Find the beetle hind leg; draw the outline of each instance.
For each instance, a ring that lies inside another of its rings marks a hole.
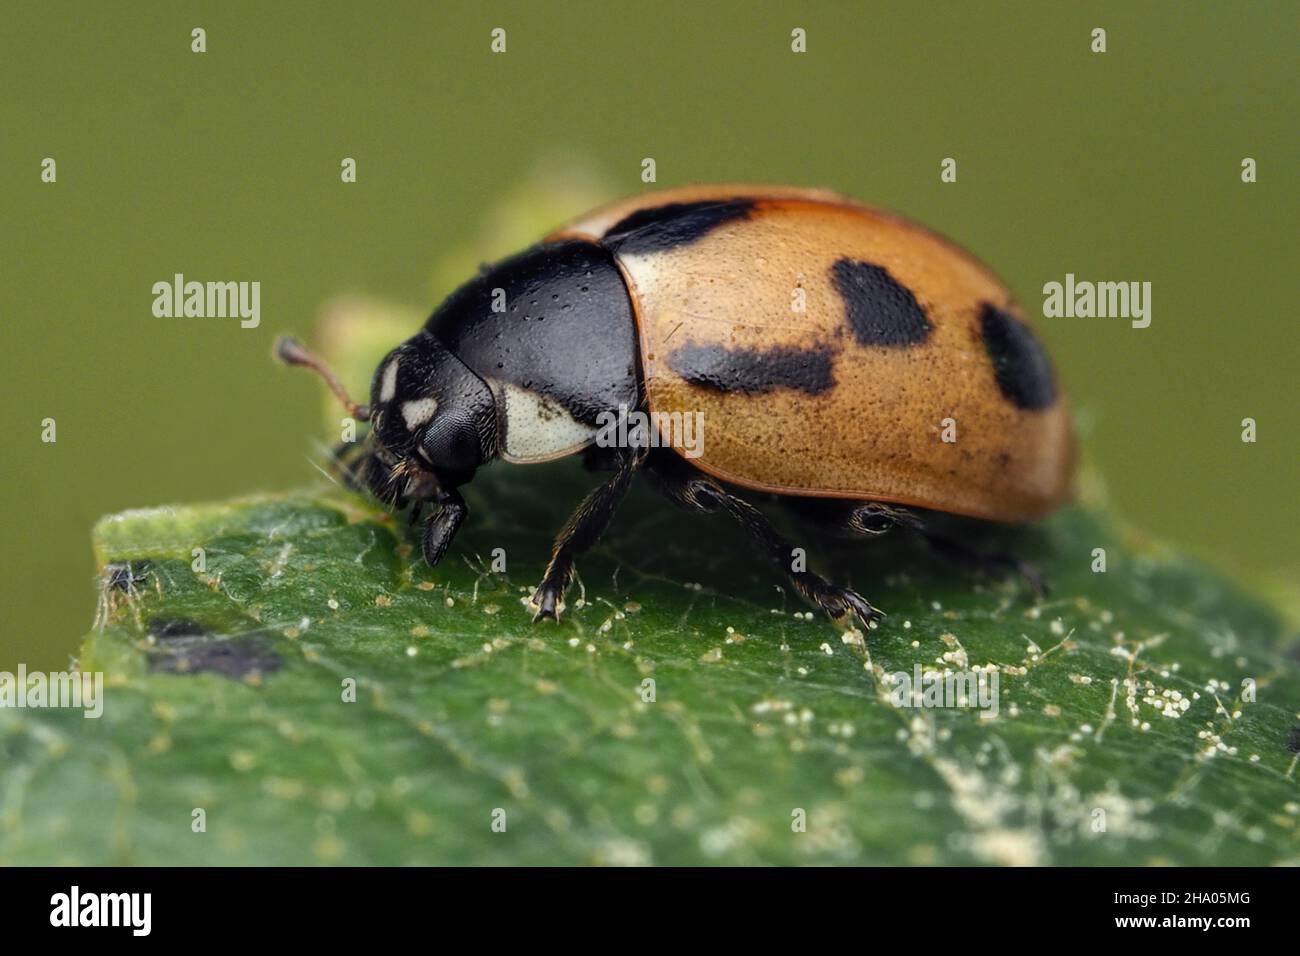
[[[842,521],[842,527],[854,535],[867,537],[879,535],[893,528],[899,528],[920,537],[931,550],[949,562],[991,577],[1019,576],[1039,598],[1045,596],[1048,590],[1044,576],[1036,567],[1011,553],[978,551],[953,537],[935,531],[919,516],[907,509],[876,502],[867,502],[852,507]]]
[[[885,614],[852,589],[833,584],[819,575],[800,566],[796,559],[797,549],[775,529],[767,517],[747,501],[726,491],[715,481],[672,459],[660,457],[649,471],[663,493],[672,501],[688,509],[710,514],[722,511],[739,523],[749,535],[759,543],[772,562],[783,574],[797,593],[809,603],[820,608],[839,623],[851,616],[856,618],[864,630],[873,629]]]
[[[945,559],[960,566],[994,578],[1018,577],[1025,582],[1038,598],[1047,597],[1049,589],[1044,576],[1038,568],[1013,554],[1002,552],[986,552],[978,551],[953,538],[933,533],[923,528],[920,533],[931,549]]]

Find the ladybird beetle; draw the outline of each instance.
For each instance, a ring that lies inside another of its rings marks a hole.
[[[548,566],[531,602],[538,618],[559,618],[577,557],[598,541],[638,470],[687,510],[727,514],[741,524],[805,599],[838,620],[852,614],[868,629],[883,615],[857,593],[800,567],[791,545],[739,491],[760,492],[823,514],[851,533],[871,536],[897,526],[919,533],[943,555],[982,568],[1018,571],[1039,585],[1033,569],[1009,556],[981,554],[932,531],[912,507],[997,522],[1024,522],[1043,516],[1069,498],[1075,446],[1067,400],[1031,327],[1004,285],[972,256],[926,228],[831,192],[785,187],[710,186],[662,191],[618,202],[588,214],[470,280],[446,299],[417,334],[385,356],[373,376],[369,407],[353,403],[321,361],[292,340],[281,340],[276,352],[287,362],[315,369],[371,431],[346,475],[392,506],[436,504],[423,532],[423,557],[437,565],[468,514],[458,488],[492,459],[534,464],[583,451],[590,465],[612,469],[613,475],[583,500],[557,537]],[[604,447],[597,439],[601,421],[628,410],[701,416],[707,439],[691,458],[678,435],[656,447]]]

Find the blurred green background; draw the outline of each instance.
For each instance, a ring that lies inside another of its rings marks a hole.
[[[321,303],[344,292],[365,293],[432,308],[435,266],[447,251],[475,240],[522,181],[553,174],[612,195],[641,192],[640,160],[655,157],[659,187],[702,181],[781,182],[832,187],[911,216],[953,237],[993,265],[1036,316],[1044,282],[1078,278],[1153,282],[1153,324],[1140,331],[1117,319],[1038,320],[1078,409],[1087,454],[1120,516],[1264,588],[1297,580],[1296,222],[1297,4],[957,3],[406,3],[381,10],[357,3],[11,3],[0,31],[0,238],[5,486],[4,573],[0,580],[0,669],[62,666],[91,622],[96,596],[88,530],[100,515],[125,508],[210,499],[313,482],[320,386],[272,364],[268,350],[278,331],[307,335]],[[244,331],[236,320],[154,318],[151,285],[180,271],[190,278],[262,282],[262,326]],[[357,158],[358,183],[340,183],[340,159]],[[958,159],[958,183],[940,183],[940,160]],[[1240,442],[1241,418],[1258,420],[1258,444]],[[1106,28],[1108,53],[1089,52],[1092,28]],[[488,51],[492,28],[507,29],[507,53]],[[42,158],[56,158],[58,183],[40,182]],[[43,418],[57,419],[57,444],[39,441]],[[1256,158],[1259,182],[1242,184],[1240,162]],[[807,30],[807,54],[790,52],[792,28]],[[193,27],[207,30],[207,53],[190,52]]]

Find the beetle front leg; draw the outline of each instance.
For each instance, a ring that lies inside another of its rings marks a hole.
[[[436,499],[439,509],[427,522],[422,541],[422,548],[425,561],[434,568],[442,559],[468,513],[468,508],[460,494],[454,490],[446,490]]]
[[[358,492],[365,490],[364,469],[369,455],[368,451],[356,442],[341,441],[330,450],[328,462],[330,476],[338,479],[342,486],[349,491]]]
[[[613,478],[590,493],[572,514],[557,537],[547,569],[530,602],[535,611],[534,621],[549,618],[557,621],[564,608],[563,598],[572,580],[576,555],[589,550],[603,534],[630,485],[632,476],[640,463],[640,455],[626,454],[619,459],[617,472]]]

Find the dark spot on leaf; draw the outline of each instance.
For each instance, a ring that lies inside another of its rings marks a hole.
[[[156,638],[162,640],[166,640],[182,637],[202,636],[209,632],[201,625],[191,620],[183,618],[154,618],[149,621],[147,626],[148,632]]]
[[[1030,328],[1013,316],[989,304],[985,304],[981,316],[981,330],[985,346],[992,362],[997,382],[1002,394],[1020,409],[1039,410],[1049,407],[1054,401],[1056,396],[1053,372],[1047,356]]]
[[[252,675],[273,673],[281,668],[282,660],[272,649],[266,634],[255,632],[227,638],[208,634],[176,636],[148,655],[149,669],[154,672],[180,674],[212,673],[238,680]]]
[[[151,562],[147,560],[137,560],[129,562],[118,562],[107,564],[103,571],[103,579],[105,588],[126,592],[140,586],[148,577],[152,568]]]
[[[898,282],[881,266],[850,259],[840,259],[831,268],[832,283],[845,303],[848,323],[857,341],[864,346],[909,347],[924,342],[933,328],[925,313],[910,290]]]
[[[1294,754],[1300,754],[1300,725],[1295,725],[1290,728],[1287,739],[1286,746],[1288,751]]]
[[[719,345],[702,345],[691,343],[679,347],[668,356],[668,364],[674,371],[691,384],[717,391],[750,394],[763,394],[780,387],[788,387],[811,395],[822,394],[834,385],[831,350],[825,346],[803,349],[781,345],[765,351],[742,348],[729,349]]]
[[[662,251],[695,242],[723,224],[748,218],[756,204],[748,198],[725,201],[705,201],[689,203],[673,203],[636,211],[613,225],[604,234],[603,243],[621,252],[640,253]]]

